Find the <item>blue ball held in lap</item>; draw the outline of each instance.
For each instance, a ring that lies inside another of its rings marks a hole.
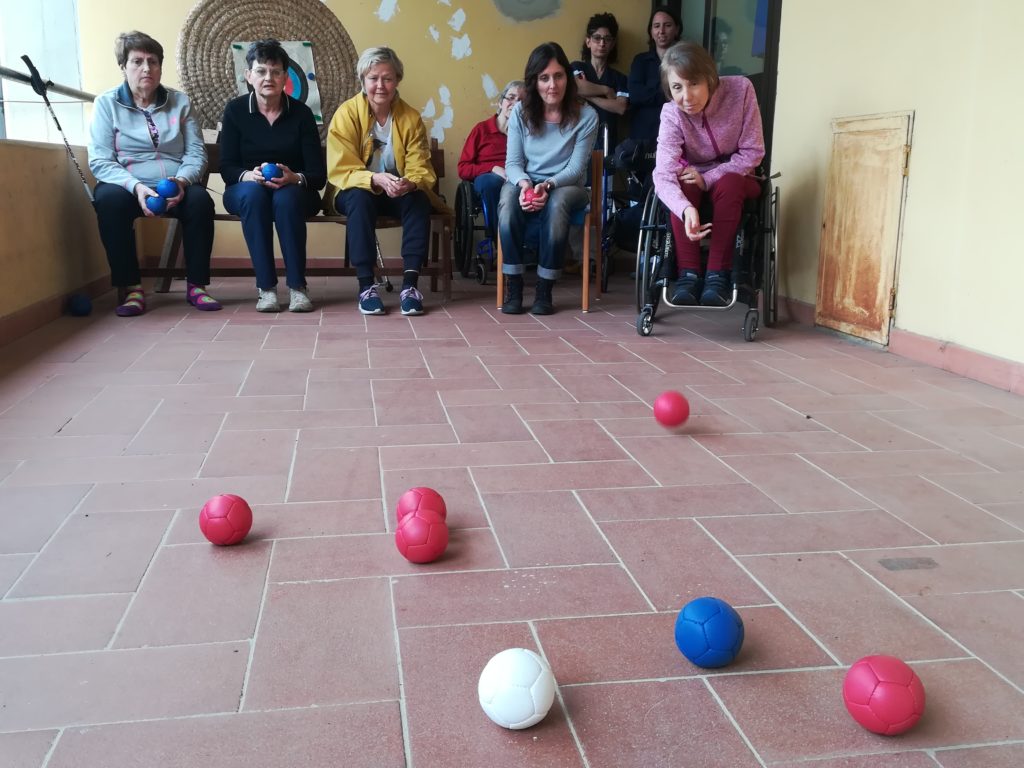
[[[179,187],[175,182],[168,178],[165,178],[158,183],[155,189],[158,195],[164,198],[169,198],[176,197],[179,191]]]
[[[277,164],[273,163],[267,163],[260,169],[265,180],[270,181],[282,177],[283,173]]]
[[[167,200],[163,197],[146,197],[146,205],[149,210],[155,214],[160,215],[166,211],[167,207]]]

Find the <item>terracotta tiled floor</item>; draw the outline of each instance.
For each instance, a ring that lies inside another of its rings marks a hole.
[[[62,319],[1,351],[0,384],[0,766],[17,768],[238,767],[364,768],[636,767],[1019,768],[1024,759],[1024,399],[798,325],[763,330],[753,345],[740,338],[741,313],[663,313],[650,339],[636,335],[629,282],[617,275],[611,292],[588,316],[567,308],[578,298],[567,282],[552,318],[504,317],[493,310],[492,289],[457,280],[454,301],[419,318],[359,316],[350,281],[315,281],[318,312],[259,316],[248,279],[223,281],[214,288],[227,310],[206,315],[186,308],[179,287],[136,320],[113,317],[109,297],[90,319]],[[868,653],[895,653],[912,664],[928,689],[928,709],[918,728],[897,739],[869,735],[846,715],[839,693],[845,666]],[[505,732],[486,719],[476,701],[476,677],[491,654],[510,646],[534,647],[550,660],[561,690],[544,723],[523,732]],[[691,666],[673,646],[674,615],[685,601],[705,593],[731,600],[746,621],[747,643],[733,666],[710,673]],[[446,557],[430,566],[411,566],[393,549],[393,504],[412,484],[436,487],[447,499],[452,538]],[[245,545],[221,550],[203,541],[195,521],[204,499],[221,492],[240,493],[254,506],[255,526]],[[670,432],[653,421],[649,402],[670,387],[687,393],[694,413],[685,427]]]

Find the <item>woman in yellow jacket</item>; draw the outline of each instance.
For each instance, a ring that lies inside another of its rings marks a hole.
[[[423,313],[422,296],[417,288],[419,271],[427,256],[431,207],[444,208],[432,190],[436,183],[426,131],[419,113],[399,97],[397,88],[405,73],[402,63],[393,50],[385,47],[375,47],[362,52],[357,64],[357,74],[363,90],[343,103],[332,118],[327,137],[328,187],[325,206],[347,216],[346,249],[359,281],[359,309],[363,314],[380,315],[386,311],[374,283],[373,267],[376,254],[375,228],[378,215],[401,218],[403,231],[401,252],[404,270],[401,297],[402,315],[419,315]]]

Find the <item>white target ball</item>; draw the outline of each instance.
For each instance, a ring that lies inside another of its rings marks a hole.
[[[555,678],[547,662],[535,652],[520,648],[511,648],[498,653],[489,660],[479,677],[478,692],[481,708],[494,723],[509,729],[523,729],[535,725],[545,717],[553,703],[556,686]]]

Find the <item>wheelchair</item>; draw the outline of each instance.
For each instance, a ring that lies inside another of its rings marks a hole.
[[[462,276],[467,278],[475,272],[477,282],[481,285],[487,284],[487,277],[496,260],[496,212],[487,211],[472,182],[462,181],[457,188],[455,203],[454,257]],[[476,232],[484,233],[479,243],[474,244]],[[484,220],[481,224],[477,222],[480,217]]]
[[[732,270],[732,298],[728,305],[721,307],[673,305],[670,299],[677,275],[675,252],[668,211],[658,198],[653,187],[647,193],[643,206],[636,261],[636,328],[639,336],[651,336],[653,324],[661,304],[676,309],[707,312],[729,310],[739,302],[747,305],[742,327],[743,338],[749,342],[754,341],[762,319],[766,327],[773,327],[777,320],[777,225],[779,213],[779,190],[771,182],[781,174],[763,175],[761,197],[746,201],[737,234]]]

